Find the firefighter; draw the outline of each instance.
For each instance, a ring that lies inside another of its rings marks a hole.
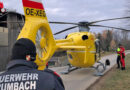
[[[43,71],[37,70],[37,66],[34,62],[36,58],[36,48],[32,41],[31,41],[28,39],[26,39],[22,38],[22,39],[17,40],[13,47],[12,52],[11,60],[7,66],[7,71],[1,74],[0,75],[0,90],[65,90],[64,87],[62,80],[59,75],[51,70],[47,69]]]
[[[120,64],[121,62],[121,69],[124,70],[125,70],[125,49],[120,43],[119,46],[117,49],[117,55],[118,53],[117,62],[119,67],[117,68],[120,68],[119,62]]]

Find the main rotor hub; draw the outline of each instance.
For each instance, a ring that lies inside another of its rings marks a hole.
[[[89,32],[90,30],[89,26],[89,22],[85,21],[81,21],[83,22],[79,22],[79,32]]]

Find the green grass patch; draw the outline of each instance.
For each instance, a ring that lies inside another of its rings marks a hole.
[[[123,71],[119,69],[116,69],[116,67],[113,68],[111,72],[107,73],[109,74],[105,76],[104,77],[103,81],[98,85],[100,85],[100,89],[97,90],[130,90],[130,55],[129,53],[126,57],[125,61],[126,65],[126,70],[123,70]]]

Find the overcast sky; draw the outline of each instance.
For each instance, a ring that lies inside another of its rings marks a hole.
[[[49,21],[61,21],[72,22],[87,21],[91,21],[103,19],[119,17],[125,16],[126,2],[126,0],[42,0],[44,5],[45,11],[46,9],[47,16]],[[6,8],[13,9],[17,10],[19,13],[23,13],[22,0],[0,0],[1,1],[3,1]],[[60,26],[58,25],[51,25],[51,26],[53,33],[54,33],[67,27],[69,26],[64,25]],[[121,22],[120,24],[121,21],[118,21],[114,22],[100,23],[103,25],[112,25],[117,27],[120,26]],[[105,29],[106,28],[92,28],[91,31],[95,30],[95,32]],[[71,32],[74,31],[74,30],[64,33],[67,34]],[[64,36],[66,35],[62,34],[60,35]]]

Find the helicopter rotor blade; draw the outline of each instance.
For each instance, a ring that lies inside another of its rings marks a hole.
[[[60,31],[54,34],[55,35],[59,34],[66,31],[73,29],[79,26],[74,26],[69,28],[68,28]]]
[[[48,23],[55,24],[67,24],[78,25],[78,23],[74,23],[68,22],[50,22]]]
[[[113,27],[109,26],[99,25],[91,25],[89,26],[98,27],[104,27],[116,29],[127,31],[130,31],[130,30],[129,30],[122,28]]]
[[[130,18],[130,17],[119,17],[121,18],[117,18],[107,19],[95,21],[90,22],[89,25],[93,25],[92,24],[101,22],[105,21],[109,21],[122,19],[126,19]]]
[[[0,23],[4,24],[9,23],[26,23],[22,21],[0,21]]]

